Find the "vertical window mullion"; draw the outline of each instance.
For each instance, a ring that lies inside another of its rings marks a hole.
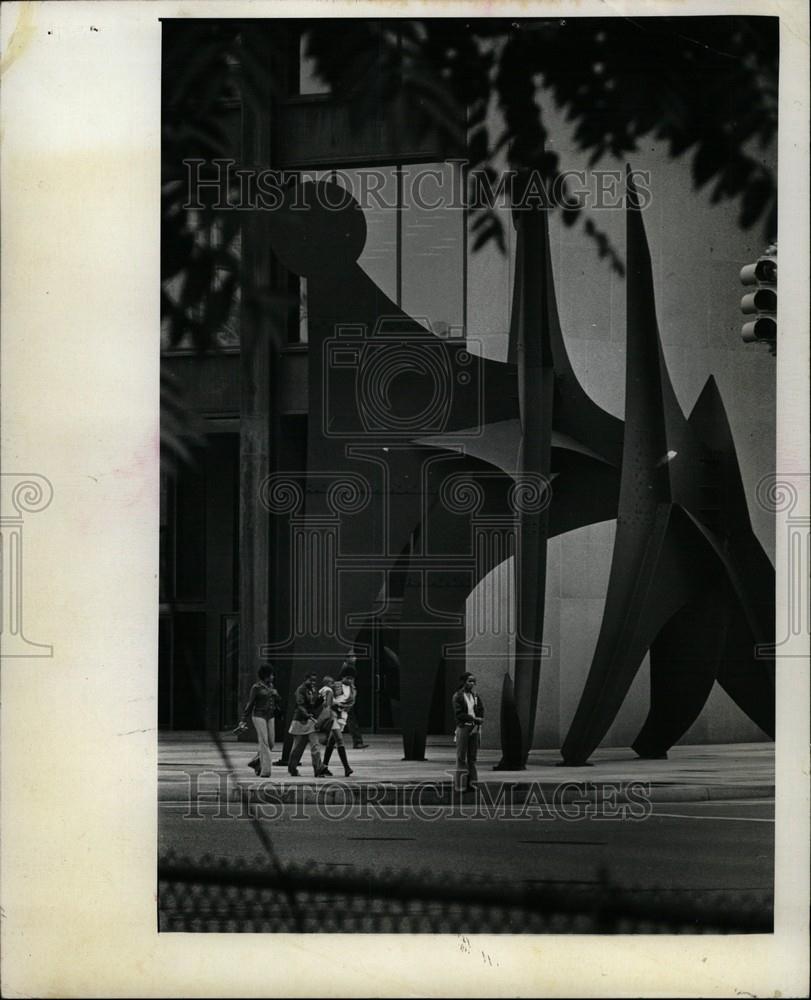
[[[462,322],[463,338],[467,341],[468,295],[468,212],[467,199],[463,197],[462,204]],[[462,186],[465,180],[464,169],[462,163],[455,163],[453,169],[459,171],[459,190],[463,190]]]
[[[396,243],[396,305],[402,309],[402,223],[403,201],[402,165],[398,164],[395,169],[396,183],[396,233],[395,237]]]

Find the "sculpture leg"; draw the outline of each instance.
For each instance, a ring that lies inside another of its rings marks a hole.
[[[444,628],[440,626],[428,629],[406,629],[401,634],[401,652],[400,657],[402,669],[400,680],[401,704],[401,720],[405,760],[424,760],[428,722],[431,705],[431,696],[425,692],[433,692],[444,649],[447,644],[464,637],[464,630]]]
[[[718,675],[719,683],[741,709],[769,736],[773,739],[775,735],[775,698],[774,657],[757,658],[754,639],[741,610],[735,606]]]
[[[633,550],[623,546],[623,525],[619,526],[604,618],[586,685],[562,750],[564,763],[572,765],[585,763],[614,720],[643,659],[664,624],[696,594],[696,584],[707,572],[707,550],[702,537],[678,508],[660,504],[640,563],[634,564]]]
[[[717,675],[727,633],[730,612],[729,601],[719,586],[705,592],[697,599],[678,611],[662,629],[650,648],[651,693],[649,714],[632,747],[639,756],[645,758],[665,758],[668,751],[695,721],[705,704]]]
[[[521,733],[521,725],[516,706],[513,683],[510,675],[505,673],[502,686],[500,712],[502,758],[493,770],[520,770],[526,768],[526,758],[523,752]]]

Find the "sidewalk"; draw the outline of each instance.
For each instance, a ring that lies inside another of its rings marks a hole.
[[[303,756],[298,778],[291,777],[283,766],[275,767],[270,779],[257,779],[247,764],[253,753],[253,745],[229,739],[224,744],[227,762],[207,733],[168,733],[159,735],[158,799],[162,802],[184,803],[211,795],[255,801],[294,803],[321,801],[373,801],[379,805],[409,803],[417,792],[423,805],[454,801],[451,781],[456,751],[450,739],[428,738],[425,761],[402,761],[402,742],[399,736],[370,734],[368,750],[347,750],[354,774],[346,780],[336,754],[330,762],[333,778],[314,779],[308,750]],[[532,750],[526,771],[492,771],[501,756],[498,749],[479,750],[479,783],[492,802],[507,791],[515,802],[534,796],[563,803],[574,801],[604,801],[607,795],[619,803],[639,801],[639,791],[628,787],[631,782],[649,786],[644,795],[652,801],[669,802],[711,801],[774,797],[774,743],[677,746],[672,749],[667,760],[640,760],[628,747],[597,749],[587,767],[558,767],[559,750]],[[274,760],[280,757],[281,746],[277,744]]]

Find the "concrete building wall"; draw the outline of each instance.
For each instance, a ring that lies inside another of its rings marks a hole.
[[[756,484],[774,468],[775,428],[775,360],[762,345],[744,345],[741,334],[739,267],[756,258],[766,245],[761,229],[740,230],[736,203],[712,204],[708,190],[694,191],[687,161],[671,162],[665,150],[652,141],[629,159],[634,170],[650,171],[651,204],[643,214],[652,256],[658,320],[664,351],[678,400],[688,414],[710,373],[715,376],[729,416],[755,532],[774,561],[774,527],[772,517],[755,503]],[[544,641],[551,651],[542,669],[534,743],[538,747],[560,747],[573,716],[594,651],[603,611],[616,523],[606,522],[571,532],[550,541]],[[625,280],[610,269],[580,225],[568,229],[552,214],[551,241],[561,323],[574,371],[592,398],[613,415],[624,417],[625,337]],[[503,212],[508,252],[503,257],[494,245],[470,256],[468,266],[468,334],[485,356],[505,360],[515,244],[509,213]],[[683,742],[751,741],[767,738],[716,685],[703,713],[683,738]],[[468,659],[490,712],[483,743],[499,745],[498,709],[503,671],[511,664],[511,643],[492,639],[474,641]],[[647,714],[649,682],[647,658],[604,745],[629,745]],[[562,169],[588,170],[587,156],[576,149],[568,127],[557,115],[546,113],[552,148],[559,152]],[[620,208],[590,213],[625,259],[625,216]],[[593,169],[622,170],[625,164],[605,159]],[[493,573],[479,586],[494,587]],[[509,577],[508,566],[494,572]]]

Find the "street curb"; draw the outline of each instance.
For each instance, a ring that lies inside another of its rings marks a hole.
[[[478,795],[455,793],[450,782],[390,783],[329,780],[293,782],[251,781],[235,782],[223,774],[218,784],[208,783],[191,796],[188,782],[165,782],[158,785],[158,802],[190,804],[190,799],[206,806],[225,800],[259,805],[292,804],[399,806],[416,808],[481,802],[497,807],[500,801],[515,805],[557,806],[571,804],[612,806],[621,805],[643,811],[645,802],[674,803],[774,798],[774,785],[721,784],[705,785],[684,785],[622,780],[539,782],[481,782]]]

